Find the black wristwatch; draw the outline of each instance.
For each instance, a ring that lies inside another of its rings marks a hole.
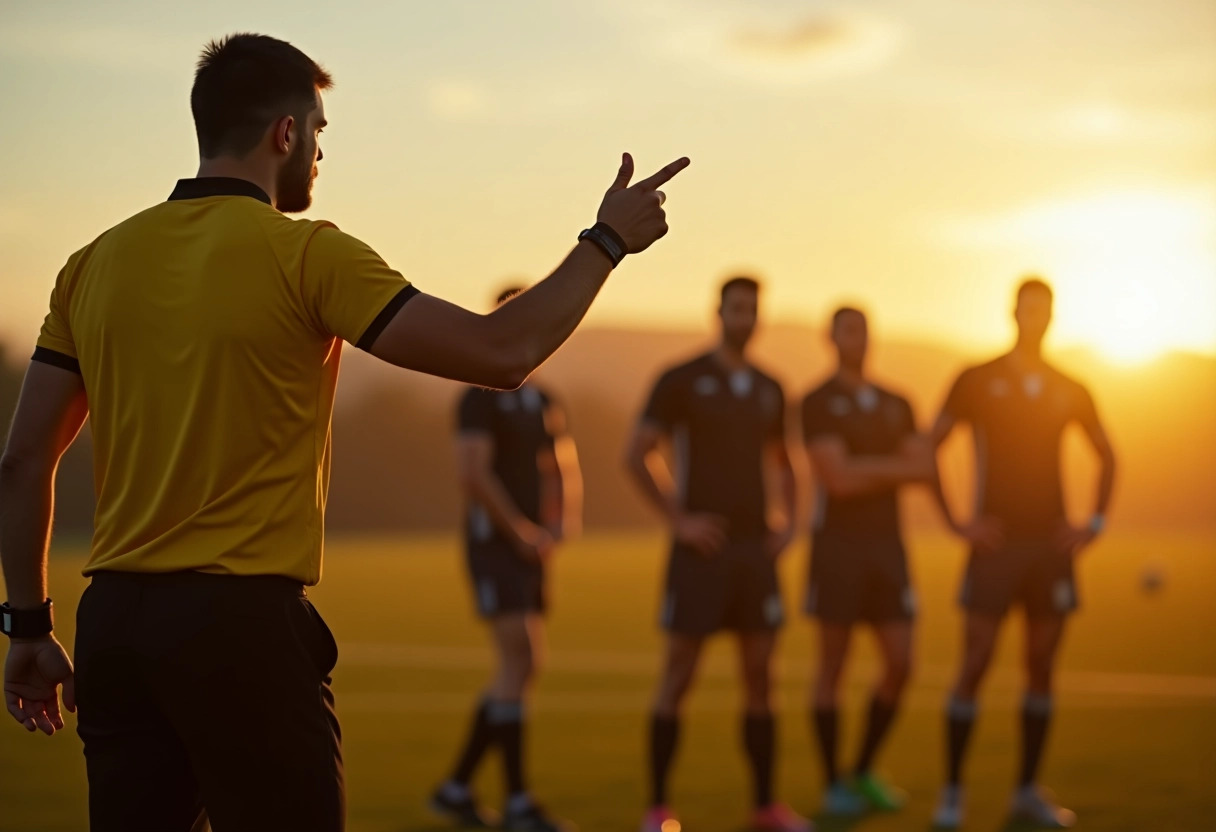
[[[53,602],[48,598],[39,608],[30,610],[13,608],[6,602],[0,606],[0,632],[11,638],[36,638],[50,634],[53,630]]]
[[[577,236],[580,241],[586,239],[597,245],[609,259],[614,268],[619,265],[627,253],[626,244],[617,232],[607,224],[603,222],[598,222],[590,228],[584,230]]]

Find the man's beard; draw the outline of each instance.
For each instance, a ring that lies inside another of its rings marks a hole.
[[[751,329],[739,331],[726,330],[723,335],[725,343],[731,348],[740,353],[744,351],[755,331]]]
[[[839,352],[840,366],[844,369],[858,373],[863,372],[866,352],[863,350],[859,352],[843,351]]]
[[[305,152],[304,143],[297,145],[278,174],[276,185],[276,206],[279,211],[286,213],[297,213],[307,210],[311,204],[311,192],[313,181],[313,154]]]

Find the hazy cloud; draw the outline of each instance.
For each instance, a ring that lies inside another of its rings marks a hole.
[[[652,44],[662,54],[755,82],[777,85],[799,84],[872,70],[885,65],[897,54],[904,38],[904,30],[894,19],[839,3],[780,4],[759,2],[742,3],[704,0],[694,3],[687,0],[656,0],[621,6],[642,23],[636,30],[653,32]]]
[[[881,65],[893,56],[900,39],[898,31],[890,21],[841,10],[833,10],[774,24],[742,23],[725,35],[724,52],[730,60],[757,67],[766,66],[795,73],[822,74],[864,70]]]

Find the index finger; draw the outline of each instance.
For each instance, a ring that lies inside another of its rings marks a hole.
[[[690,158],[682,157],[665,166],[649,177],[636,183],[633,187],[643,190],[655,190],[671,179],[690,164]]]

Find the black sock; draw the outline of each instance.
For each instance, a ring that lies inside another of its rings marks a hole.
[[[755,806],[759,808],[768,806],[773,802],[772,793],[772,783],[774,763],[775,731],[775,720],[771,713],[759,714],[747,713],[744,720],[744,743],[751,766],[753,777]]]
[[[483,700],[479,704],[474,714],[467,739],[460,757],[450,779],[454,782],[465,786],[469,783],[477,766],[493,742],[492,732],[487,719],[488,701]]]
[[[679,717],[654,714],[651,719],[649,743],[650,751],[651,787],[651,806],[666,805],[666,789],[668,772],[677,746],[679,734]]]
[[[507,791],[508,796],[526,792],[523,771],[523,749],[524,719],[522,703],[518,701],[492,701],[488,703],[487,718],[496,742],[502,750]]]
[[[816,706],[813,710],[812,721],[821,755],[826,781],[830,785],[838,781],[837,758],[838,709],[834,707],[822,707]]]
[[[860,754],[856,764],[855,772],[858,776],[870,772],[876,753],[889,730],[897,711],[896,704],[886,702],[876,696],[871,702],[868,715],[866,730]]]
[[[961,766],[975,721],[976,711],[975,702],[955,699],[950,699],[947,710],[948,758],[948,785],[958,786],[961,778]]]
[[[1024,786],[1032,784],[1035,779],[1047,736],[1052,712],[1052,700],[1049,694],[1027,694],[1024,699],[1021,714],[1022,740],[1022,762],[1019,785]]]

